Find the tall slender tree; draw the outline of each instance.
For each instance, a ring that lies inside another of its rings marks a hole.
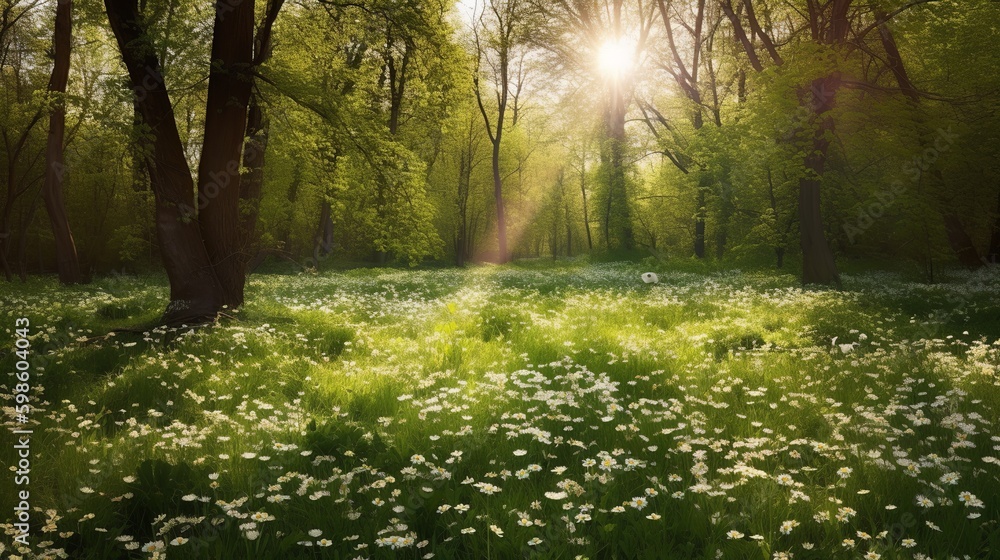
[[[521,66],[525,59],[518,53],[526,47],[528,5],[526,0],[485,0],[482,11],[478,13],[473,23],[473,33],[475,52],[475,68],[473,76],[473,89],[489,140],[492,144],[492,172],[496,219],[498,251],[498,261],[502,263],[510,259],[507,234],[507,222],[501,170],[501,149],[511,101],[524,85],[519,81],[524,75]],[[489,86],[483,85],[483,78],[489,81]]]
[[[65,170],[63,149],[66,127],[65,95],[69,76],[72,41],[72,0],[57,0],[53,44],[54,64],[48,87],[49,93],[54,96],[53,105],[49,117],[49,127],[46,151],[46,168],[42,194],[54,237],[59,278],[62,284],[74,284],[81,281],[81,271],[76,248],[65,207],[63,192],[63,181]]]

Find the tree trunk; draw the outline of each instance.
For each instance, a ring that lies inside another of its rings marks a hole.
[[[505,212],[502,185],[502,179],[500,171],[500,150],[501,128],[503,124],[503,113],[501,112],[498,118],[498,127],[492,151],[492,168],[497,225],[498,255],[498,263],[507,263],[510,259],[507,243],[507,233]]]
[[[606,118],[606,131],[608,142],[606,149],[609,153],[605,155],[605,162],[610,164],[607,180],[607,202],[604,208],[607,214],[604,218],[607,249],[612,250],[623,249],[627,251],[634,249],[635,239],[628,197],[625,163],[626,149],[626,102],[624,77],[618,76],[611,79]],[[623,37],[621,16],[622,0],[615,0],[612,23],[615,41],[620,41]]]
[[[738,16],[735,12],[731,4],[730,0],[721,0],[720,5],[722,10],[730,21],[733,27],[735,39],[741,43],[743,50],[748,57],[750,63],[754,70],[758,72],[763,71],[763,66],[750,39],[747,35]]]
[[[590,225],[588,203],[586,185],[586,166],[585,161],[581,164],[580,179],[580,185],[582,197],[582,204],[583,218],[587,242],[587,248],[589,252],[593,251],[592,235]]]
[[[626,140],[625,133],[625,99],[620,84],[614,83],[607,115],[607,129],[608,141],[606,149],[605,161],[609,168],[607,174],[607,186],[604,222],[607,250],[634,250],[634,233],[628,199],[625,163]]]
[[[246,177],[240,182],[239,203],[240,216],[239,227],[240,250],[238,252],[238,266],[244,279],[252,269],[250,265],[251,255],[257,255],[260,251],[256,234],[256,226],[264,179],[265,158],[269,136],[269,125],[259,93],[253,93],[250,97],[246,123],[245,142],[242,155],[243,167],[249,170]],[[267,61],[271,55],[271,32],[275,20],[284,0],[269,0],[265,17],[254,39],[253,67],[256,67]]]
[[[840,280],[833,256],[824,234],[820,207],[820,188],[821,182],[819,178],[800,179],[799,196],[800,243],[803,254],[803,284],[820,284],[840,286]]]
[[[565,215],[566,223],[566,231],[567,235],[566,240],[566,257],[572,257],[572,232],[571,215],[570,208],[568,202],[564,206]]]
[[[821,187],[830,141],[835,125],[833,118],[829,114],[836,102],[836,94],[841,84],[841,75],[835,71],[825,77],[813,80],[809,91],[800,93],[800,103],[809,109],[810,123],[814,128],[813,137],[804,162],[807,174],[799,179],[799,211],[800,244],[803,254],[803,284],[817,284],[842,286],[832,251],[825,236],[821,210]],[[824,35],[815,34],[814,38],[834,47],[843,46],[851,24],[847,14],[853,0],[830,0],[828,17],[815,11],[811,13],[811,23],[814,29],[819,30],[822,24],[826,27]]]
[[[825,236],[821,211],[821,187],[829,146],[828,134],[832,133],[834,126],[834,120],[826,114],[833,108],[836,92],[840,84],[840,76],[835,73],[826,77],[814,80],[810,92],[803,95],[803,101],[808,100],[813,117],[818,121],[811,143],[811,149],[805,159],[807,174],[799,180],[798,210],[800,225],[800,244],[803,254],[803,284],[841,285],[840,279],[832,252]]]
[[[221,287],[222,304],[232,309],[243,304],[247,262],[252,255],[245,254],[242,246],[240,222],[241,176],[240,170],[244,147],[244,136],[247,131],[247,114],[253,83],[248,71],[253,60],[254,26],[254,0],[243,0],[234,4],[217,4],[214,26],[205,120],[205,130],[198,174],[198,223],[213,270]]]
[[[70,54],[72,43],[72,0],[58,0],[56,7],[54,39],[54,65],[47,91],[59,96],[51,113],[46,150],[46,169],[42,190],[42,194],[53,232],[59,277],[61,284],[68,285],[78,283],[82,280],[78,256],[66,213],[63,197],[63,180],[65,172],[63,145],[65,134],[65,103],[63,97],[66,92],[70,66]]]
[[[332,209],[328,200],[324,197],[316,236],[314,241],[313,252],[313,260],[315,268],[319,271],[319,264],[321,260],[332,252],[334,242],[333,238],[334,230],[334,225],[332,219]]]
[[[147,162],[155,203],[155,223],[162,258],[171,287],[170,300],[163,318],[165,324],[174,324],[203,320],[216,314],[223,303],[222,288],[215,275],[204,244],[195,211],[194,185],[175,121],[172,107],[158,60],[138,11],[137,0],[104,0],[110,24],[115,36],[131,81],[144,122],[153,133],[152,152]]]
[[[269,123],[264,120],[263,109],[256,95],[251,98],[246,128],[246,142],[243,148],[243,167],[249,170],[240,185],[240,250],[237,254],[243,277],[250,272],[250,255],[256,255],[259,251],[256,235],[256,228],[260,198],[261,198],[264,176],[265,155],[269,137]]]
[[[834,105],[836,92],[842,83],[839,74],[834,72],[825,77],[812,80],[811,87],[800,92],[800,105],[807,109],[810,120],[805,126],[815,129],[803,164],[808,173],[799,181],[799,197],[800,243],[803,253],[803,284],[823,284],[840,286],[840,277],[823,228],[820,199],[820,187],[830,141],[825,137],[834,130],[834,121],[827,115]],[[807,3],[810,29],[813,40],[836,48],[844,45],[850,28],[849,9],[854,0],[830,0],[823,4],[811,1]],[[762,71],[763,67],[755,50],[729,0],[722,0],[721,7],[732,24],[736,38],[741,44],[756,71]],[[763,36],[763,32],[756,23],[756,17],[752,16],[753,33]],[[777,65],[784,65],[777,51],[769,52]]]

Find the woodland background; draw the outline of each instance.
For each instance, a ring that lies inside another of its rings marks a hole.
[[[199,221],[212,260],[239,253],[243,268],[253,269],[269,258],[307,268],[363,264],[458,264],[532,257],[691,258],[802,269],[804,282],[838,283],[835,259],[892,259],[932,280],[936,267],[959,263],[971,269],[996,261],[1000,244],[998,3],[985,0],[659,0],[479,0],[390,0],[203,3],[186,0],[83,1],[4,0],[0,14],[0,258],[7,278],[58,271],[69,284],[98,275],[158,269],[195,250],[156,228]],[[157,213],[156,194],[173,188],[192,195],[169,219]],[[254,52],[241,66],[213,52],[213,43]],[[237,228],[242,241],[214,256],[212,236],[234,236]],[[165,159],[164,121],[176,123],[172,162]],[[243,96],[243,113],[206,120]],[[171,169],[200,178],[164,187]],[[169,99],[158,117],[144,108],[162,93]],[[227,213],[229,226],[210,226],[214,206]],[[131,78],[123,64],[123,49],[137,56]],[[204,191],[214,176],[223,194],[216,200]],[[245,139],[242,159],[231,157],[239,135]]]

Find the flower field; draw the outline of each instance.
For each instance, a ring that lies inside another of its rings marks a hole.
[[[846,276],[844,291],[803,290],[790,274],[731,272],[706,275],[656,270],[661,283],[645,285],[634,265],[472,267],[467,270],[365,270],[317,275],[251,277],[248,305],[235,317],[210,328],[106,333],[155,320],[167,297],[162,278],[111,278],[64,290],[47,278],[4,287],[0,300],[0,372],[14,371],[12,333],[16,317],[29,318],[33,370],[30,493],[32,535],[27,548],[13,543],[14,473],[0,479],[5,533],[0,549],[9,558],[554,559],[901,559],[1000,558],[1000,273],[952,273],[941,285],[918,284],[888,272]],[[0,377],[6,426],[16,429],[13,374]],[[0,462],[13,470],[15,437],[4,429]]]

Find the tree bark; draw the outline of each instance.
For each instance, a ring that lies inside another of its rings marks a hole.
[[[459,171],[457,181],[457,198],[456,202],[458,213],[458,224],[456,229],[455,248],[456,266],[463,267],[471,256],[468,207],[471,191],[471,178],[474,165],[475,135],[473,127],[474,123],[470,119],[466,142],[460,151],[459,158]]]
[[[800,244],[803,254],[803,284],[817,284],[842,286],[832,251],[825,236],[821,208],[821,186],[830,142],[828,138],[834,131],[835,123],[829,113],[834,107],[837,93],[842,81],[840,74],[835,71],[825,77],[812,81],[809,91],[800,92],[800,103],[808,109],[809,123],[814,129],[811,147],[804,160],[804,166],[807,172],[799,181],[799,196]],[[822,28],[821,23],[826,26],[825,34],[817,35],[818,39],[834,47],[844,45],[849,28],[848,10],[853,0],[830,0],[828,18],[820,11],[810,9],[811,23],[818,30]]]
[[[198,221],[206,250],[221,288],[222,304],[232,309],[243,304],[246,273],[246,263],[252,255],[243,254],[240,223],[241,166],[247,122],[247,116],[253,81],[249,72],[253,60],[254,28],[254,0],[242,0],[236,4],[218,3],[215,16],[202,150],[198,173]]]
[[[805,167],[808,173],[799,180],[798,210],[800,225],[800,244],[803,255],[803,284],[842,285],[832,252],[825,236],[821,210],[821,185],[828,153],[829,143],[828,136],[834,130],[834,120],[826,114],[833,108],[836,90],[840,87],[840,76],[835,73],[829,76],[815,80],[812,84],[811,92],[803,95],[803,99],[809,99],[813,115],[818,121],[811,143],[810,153],[805,157]]]
[[[250,256],[258,254],[256,230],[260,200],[263,187],[265,159],[269,136],[269,122],[266,117],[259,92],[253,92],[250,97],[245,134],[246,142],[243,148],[243,167],[249,171],[240,184],[240,250],[238,254],[238,264],[244,277],[251,271]],[[270,58],[272,51],[272,33],[273,25],[285,0],[269,0],[263,23],[258,28],[254,41],[253,67],[258,67]]]
[[[752,43],[746,33],[739,18],[732,7],[730,0],[721,0],[720,5],[722,10],[730,21],[733,29],[736,40],[740,42],[746,55],[747,55],[750,63],[754,70],[758,72],[763,71],[763,66]]]
[[[66,92],[70,67],[70,58],[72,42],[72,0],[58,0],[56,10],[54,41],[54,65],[48,87],[49,92],[58,96],[50,115],[49,129],[46,150],[46,169],[42,190],[42,194],[53,232],[59,278],[62,284],[67,285],[78,283],[82,280],[79,261],[63,198],[63,180],[65,172],[63,145],[65,134],[65,103],[63,97]]]
[[[752,4],[752,0],[743,0],[743,4],[746,10],[747,19],[753,34],[760,38],[761,42],[775,64],[779,66],[783,64],[783,60],[770,37],[762,29],[756,17],[755,11]]]
[[[605,225],[605,239],[608,250],[631,250],[635,248],[635,237],[628,197],[625,159],[626,155],[626,102],[624,78],[619,76],[611,79],[606,118],[606,128],[607,142],[604,155],[605,165],[609,165],[604,221]],[[622,37],[622,25],[621,18],[622,0],[615,0],[612,24],[615,40],[620,41]]]
[[[250,256],[258,253],[256,234],[256,227],[260,200],[263,188],[265,159],[269,136],[269,122],[265,119],[264,110],[256,93],[251,97],[246,128],[246,141],[242,151],[243,167],[248,170],[240,185],[239,202],[240,213],[239,236],[240,249],[237,254],[238,263],[244,277],[250,272]]]
[[[165,325],[201,321],[216,315],[223,302],[223,290],[215,274],[203,241],[195,208],[194,184],[176,125],[173,109],[163,78],[160,64],[135,0],[104,0],[110,25],[119,46],[144,122],[153,133],[151,154],[147,161],[155,203],[155,222],[161,255],[170,284],[170,301],[162,318]]]
[[[334,225],[332,219],[332,210],[329,201],[324,197],[316,236],[313,248],[313,262],[316,269],[319,270],[319,264],[321,260],[332,252],[334,244]]]
[[[581,188],[583,217],[585,227],[585,231],[587,239],[587,245],[588,251],[592,252],[593,248],[592,233],[591,233],[589,213],[586,185],[586,176],[584,171],[581,171],[580,184]]]
[[[632,250],[635,246],[634,232],[628,200],[625,161],[626,141],[624,127],[625,118],[624,109],[624,101],[615,93],[609,113],[608,146],[606,150],[605,160],[608,167],[607,188],[604,220],[606,245],[608,250]]]

